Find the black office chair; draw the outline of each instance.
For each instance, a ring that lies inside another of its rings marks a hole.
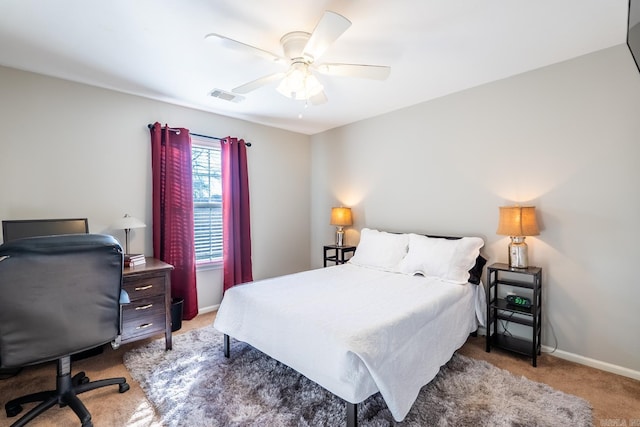
[[[0,245],[0,368],[14,368],[57,360],[57,374],[56,389],[32,394],[14,399],[5,404],[7,416],[12,417],[20,413],[24,403],[41,402],[11,426],[16,427],[22,426],[55,405],[68,406],[76,413],[84,427],[92,427],[91,414],[76,395],[104,386],[118,385],[120,394],[130,389],[124,377],[90,382],[82,371],[71,378],[71,355],[115,341],[120,332],[120,299],[123,259],[122,248],[112,236],[91,234],[75,234],[21,239]]]

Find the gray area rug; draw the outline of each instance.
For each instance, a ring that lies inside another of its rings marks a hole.
[[[222,335],[211,326],[173,336],[173,351],[165,352],[163,338],[124,354],[124,364],[139,383],[167,427],[180,426],[339,426],[345,423],[346,411],[344,402],[297,372],[243,343],[231,339],[231,359],[226,359],[223,354]],[[515,376],[486,362],[472,359],[456,354],[440,371],[436,378],[422,389],[409,414],[402,423],[395,423],[379,393],[358,405],[358,422],[360,426],[583,426],[592,426],[591,406],[585,400],[553,389],[546,385]]]

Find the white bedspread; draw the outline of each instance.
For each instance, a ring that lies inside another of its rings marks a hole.
[[[247,343],[296,370],[341,398],[352,403],[359,403],[379,390],[396,421],[404,419],[416,398],[421,387],[429,382],[477,327],[477,321],[483,319],[484,293],[482,285],[456,285],[434,279],[386,272],[345,264],[236,286],[226,292],[213,325],[221,332]]]

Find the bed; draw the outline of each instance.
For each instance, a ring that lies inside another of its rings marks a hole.
[[[239,285],[226,292],[213,325],[225,336],[225,355],[229,357],[229,337],[245,342],[299,372],[345,401],[347,405],[347,426],[357,425],[356,405],[379,391],[395,420],[400,421],[405,418],[422,387],[430,381],[484,320],[485,296],[480,280],[484,260],[478,253],[484,242],[478,237],[443,238],[413,234],[399,234],[363,229],[356,253],[348,263]]]

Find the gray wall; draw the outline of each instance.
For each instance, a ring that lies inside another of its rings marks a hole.
[[[334,228],[328,225],[330,206],[340,205],[353,206],[355,225],[347,231],[347,243],[357,243],[361,227],[484,237],[486,245],[482,252],[492,262],[507,262],[508,237],[495,235],[499,206],[517,203],[536,205],[542,231],[539,236],[527,238],[531,264],[544,267],[544,316],[543,343],[553,348],[557,336],[558,355],[603,368],[613,365],[614,371],[640,378],[640,316],[637,308],[640,294],[635,267],[640,255],[638,240],[640,233],[640,167],[640,76],[626,46],[619,46],[319,134],[312,137],[312,228],[311,249],[313,266],[320,266],[322,245],[332,241]]]
[[[131,251],[152,255],[150,139],[147,124],[155,122],[188,128],[194,132],[216,136],[238,136],[254,143],[248,152],[252,214],[251,218],[254,277],[258,279],[307,269],[309,265],[309,182],[310,144],[307,136],[138,97],[7,68],[0,67],[0,219],[88,217],[91,232],[114,234],[124,245],[124,233],[109,226],[126,213],[144,220],[148,228],[132,230]],[[198,272],[199,305],[205,310],[214,308],[221,301],[221,268]],[[287,218],[282,218],[281,212],[287,212]]]

